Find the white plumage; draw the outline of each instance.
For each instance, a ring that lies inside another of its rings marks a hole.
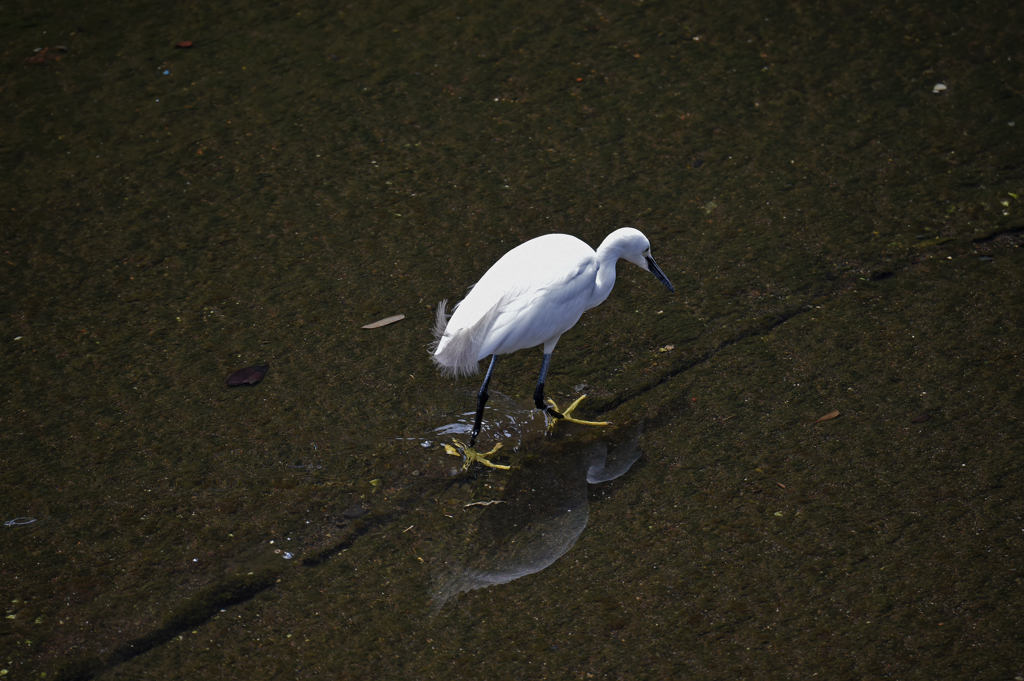
[[[621,228],[608,235],[596,251],[576,237],[565,234],[550,234],[532,239],[509,251],[490,268],[457,306],[449,319],[446,313],[447,301],[440,301],[434,332],[436,340],[432,358],[445,375],[468,375],[477,372],[479,361],[488,356],[494,356],[481,389],[472,443],[479,431],[487,385],[497,356],[543,344],[544,360],[535,395],[535,405],[562,419],[556,409],[544,404],[543,387],[551,354],[562,334],[575,325],[585,311],[600,304],[609,296],[615,281],[617,260],[623,258],[654,274],[673,293],[673,286],[652,258],[648,239],[637,229]]]

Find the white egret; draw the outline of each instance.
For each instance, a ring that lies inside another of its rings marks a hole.
[[[616,230],[607,236],[596,251],[576,237],[565,234],[549,234],[532,239],[509,251],[492,266],[454,309],[450,319],[446,312],[447,300],[439,303],[434,334],[433,360],[445,375],[457,376],[475,374],[480,360],[490,355],[491,361],[478,394],[477,409],[467,457],[486,457],[472,450],[481,428],[483,410],[488,397],[487,388],[495,367],[497,356],[543,344],[543,362],[534,395],[535,406],[555,418],[590,425],[607,425],[574,419],[570,415],[583,396],[562,413],[552,400],[544,401],[544,387],[552,353],[562,334],[574,326],[585,311],[602,303],[609,296],[615,281],[617,260],[623,258],[650,272],[673,293],[674,287],[652,258],[649,240],[639,230],[627,227]]]

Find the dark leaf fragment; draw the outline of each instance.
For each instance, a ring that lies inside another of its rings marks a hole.
[[[256,385],[263,379],[269,369],[269,365],[262,365],[243,368],[236,371],[229,376],[226,381],[227,386],[232,387],[248,384],[249,385]]]

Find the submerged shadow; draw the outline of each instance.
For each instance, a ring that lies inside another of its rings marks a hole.
[[[589,515],[587,485],[612,480],[624,474],[640,458],[639,442],[642,431],[642,423],[630,431],[625,440],[609,452],[607,444],[600,442],[575,451],[546,442],[512,470],[502,499],[490,502],[466,531],[472,535],[461,554],[445,559],[435,578],[431,596],[432,614],[436,615],[447,601],[461,593],[508,582],[545,569],[571,549],[587,525]]]

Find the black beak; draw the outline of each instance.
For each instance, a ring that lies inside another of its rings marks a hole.
[[[674,294],[675,290],[672,284],[654,260],[653,257],[648,255],[645,258],[648,270],[663,284]]]

